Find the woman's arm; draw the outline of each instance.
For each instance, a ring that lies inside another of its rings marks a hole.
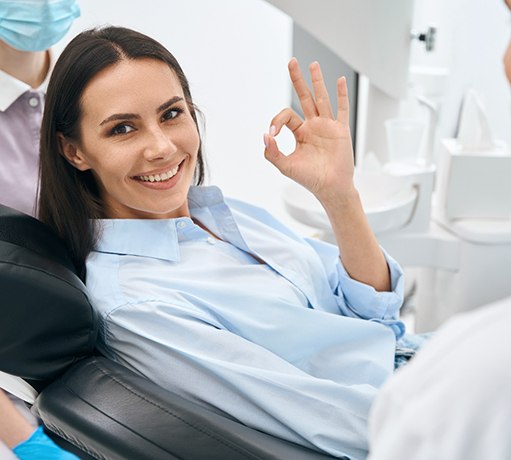
[[[318,62],[310,65],[313,93],[309,89],[303,77],[296,59],[292,59],[289,64],[289,73],[302,108],[305,120],[288,107],[279,113],[272,121],[269,134],[265,134],[265,157],[285,175],[303,186],[313,193],[323,206],[329,218],[338,244],[342,262],[351,278],[372,286],[378,291],[388,291],[390,287],[390,276],[386,261],[364,213],[358,192],[353,184],[354,162],[353,150],[349,126],[349,105],[345,78],[340,78],[337,83],[338,100],[337,117],[333,115],[323,77]],[[275,138],[284,125],[293,132],[296,142],[296,149],[288,157],[279,151]]]
[[[388,376],[386,361],[395,346],[387,330],[372,322],[339,320],[338,334],[324,334],[320,340],[315,333],[307,334],[297,327],[307,316],[315,331],[330,330],[332,315],[304,308],[299,315],[277,313],[267,319],[267,324],[256,324],[264,318],[253,317],[244,321],[254,333],[231,317],[221,319],[228,323],[233,320],[231,327],[251,336],[251,340],[221,327],[215,319],[201,313],[197,315],[193,306],[175,305],[158,301],[130,303],[116,308],[108,318],[105,333],[109,340],[101,349],[105,354],[175,393],[204,407],[227,414],[246,425],[276,437],[329,453],[337,457],[347,456],[355,459],[366,458],[366,427],[368,411],[379,386]],[[364,371],[359,371],[359,356],[364,356]],[[263,334],[259,343],[254,342],[256,334]],[[239,313],[243,317],[246,311],[241,306]],[[292,355],[297,363],[288,362]]]

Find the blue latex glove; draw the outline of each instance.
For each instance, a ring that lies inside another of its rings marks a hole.
[[[27,440],[17,445],[13,450],[14,454],[21,460],[80,460],[76,456],[62,449],[53,442],[43,431],[43,427],[39,426]]]

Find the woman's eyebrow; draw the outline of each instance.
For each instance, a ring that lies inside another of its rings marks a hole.
[[[179,96],[175,96],[165,102],[157,108],[156,112],[158,113],[168,108],[177,102],[182,101],[183,101],[183,98]]]
[[[110,116],[105,119],[101,122],[99,126],[101,126],[109,122],[119,120],[123,120],[140,119],[140,115],[139,115],[132,113],[118,113]]]

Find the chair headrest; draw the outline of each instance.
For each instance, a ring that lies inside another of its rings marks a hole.
[[[0,204],[0,241],[8,242],[28,249],[53,260],[63,265],[72,271],[76,273],[76,269],[64,244],[48,227],[38,220],[21,212]]]
[[[66,247],[58,237],[43,223],[34,218],[0,204],[0,290],[2,297],[0,304],[0,370],[24,378],[39,390],[67,369],[71,364],[93,352],[97,335],[97,318],[88,299],[86,289],[78,277]]]

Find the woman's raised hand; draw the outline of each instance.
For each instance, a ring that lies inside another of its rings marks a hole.
[[[292,59],[289,64],[289,73],[300,102],[304,115],[304,120],[289,108],[283,110],[272,121],[269,134],[265,134],[265,157],[285,175],[310,190],[322,204],[330,221],[340,252],[343,265],[352,278],[372,286],[378,291],[388,291],[390,287],[390,277],[386,260],[370,227],[363,210],[359,195],[353,184],[354,162],[353,151],[349,126],[349,107],[345,77],[337,81],[337,115],[334,117],[320,67],[317,61],[310,66],[313,93],[308,87],[303,77],[296,59]],[[296,149],[287,156],[279,151],[275,138],[284,125],[292,131],[296,141]]]
[[[269,134],[264,134],[265,150],[265,157],[285,175],[311,191],[320,201],[336,199],[354,192],[353,179],[354,164],[352,143],[349,127],[349,105],[345,77],[337,80],[337,116],[333,114],[326,88],[319,64],[315,62],[310,65],[310,71],[313,91],[312,93],[303,77],[297,60],[293,58],[288,65],[290,76],[304,114],[304,119],[288,107],[272,119]],[[283,126],[287,126],[293,133],[296,143],[296,149],[287,156],[280,151],[275,140]]]

